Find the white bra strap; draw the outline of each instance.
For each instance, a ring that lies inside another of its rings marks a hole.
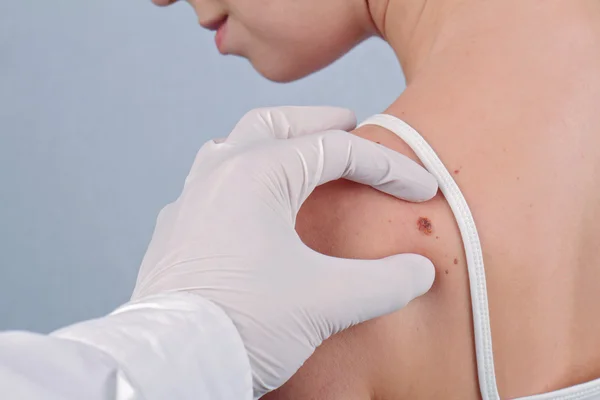
[[[409,145],[419,158],[427,169],[437,180],[440,188],[451,208],[459,227],[465,250],[467,261],[472,307],[479,384],[482,400],[499,400],[499,396],[496,383],[493,355],[489,313],[485,273],[481,246],[475,223],[467,203],[459,188],[446,168],[433,150],[420,134],[405,122],[393,116],[385,114],[379,114],[369,118],[359,125],[378,125],[394,133]]]

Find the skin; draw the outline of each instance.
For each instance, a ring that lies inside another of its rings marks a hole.
[[[361,41],[376,33],[370,19],[366,4],[355,0],[301,0],[189,0],[188,2],[195,10],[200,24],[210,28],[213,21],[218,21],[227,16],[225,39],[221,50],[223,54],[237,55],[247,58],[259,73],[271,80],[281,82],[287,82],[298,79],[327,66],[340,57]],[[170,5],[177,1],[153,0],[156,5]]]
[[[485,261],[497,382],[502,399],[547,392],[600,377],[600,322],[598,316],[600,269],[600,117],[600,2],[591,0],[193,0],[200,22],[229,13],[223,52],[247,57],[261,74],[276,81],[291,81],[325,66],[365,38],[376,34],[386,39],[400,59],[408,87],[385,112],[399,117],[419,131],[436,151],[461,188],[476,221]],[[267,399],[479,399],[467,270],[463,245],[453,214],[441,193],[432,201],[416,205],[396,200],[367,187],[340,180],[320,188],[305,202],[297,221],[297,230],[306,244],[323,253],[339,257],[376,258],[403,252],[421,253],[435,262],[437,278],[432,290],[399,312],[354,327],[326,341],[289,382]],[[416,159],[412,151],[402,140],[383,128],[367,126],[353,132]],[[431,222],[431,235],[423,231],[420,217]]]

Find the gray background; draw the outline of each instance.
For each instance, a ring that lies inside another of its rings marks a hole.
[[[266,105],[337,105],[354,109],[360,119],[384,109],[403,90],[403,79],[393,54],[381,40],[369,40],[333,66],[296,83],[282,85],[269,82],[257,74],[244,59],[220,56],[215,48],[212,35],[199,27],[192,9],[184,2],[167,9],[154,8],[149,0],[51,1],[0,1],[0,329],[27,329],[46,332],[77,320],[99,316],[128,300],[159,209],[177,196],[196,151],[210,137],[225,136],[247,110]]]

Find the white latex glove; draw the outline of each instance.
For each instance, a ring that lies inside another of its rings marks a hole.
[[[200,295],[221,307],[236,325],[247,350],[252,368],[255,395],[259,396],[280,386],[291,377],[322,342],[335,333],[366,320],[393,312],[429,290],[434,279],[434,268],[430,261],[420,255],[406,254],[370,261],[333,258],[317,253],[302,243],[294,229],[299,208],[317,185],[341,178],[362,183],[399,198],[411,201],[426,201],[437,192],[437,182],[427,171],[403,155],[344,131],[354,128],[356,117],[348,110],[326,107],[284,107],[254,110],[244,117],[225,141],[206,143],[199,152],[179,198],[160,212],[153,238],[140,270],[133,299],[166,291],[186,291]]]

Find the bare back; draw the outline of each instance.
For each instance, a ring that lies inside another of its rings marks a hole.
[[[460,46],[437,53],[387,112],[407,121],[424,136],[456,179],[474,215],[482,244],[486,271],[497,382],[502,399],[551,391],[600,377],[600,145],[600,1],[582,1],[578,7],[556,6],[514,12],[502,28],[492,14],[481,22],[481,36],[465,38]],[[407,204],[363,186],[340,180],[320,188],[309,199],[299,215],[297,229],[305,243],[320,252],[338,257],[377,258],[401,252],[421,253],[436,264],[436,281],[431,291],[397,313],[355,327],[326,341],[287,384],[267,399],[474,399],[479,397],[468,278],[463,246],[453,214],[441,193],[427,204]],[[415,158],[409,146],[381,127],[365,126],[354,133]],[[424,227],[422,217],[432,224]]]

